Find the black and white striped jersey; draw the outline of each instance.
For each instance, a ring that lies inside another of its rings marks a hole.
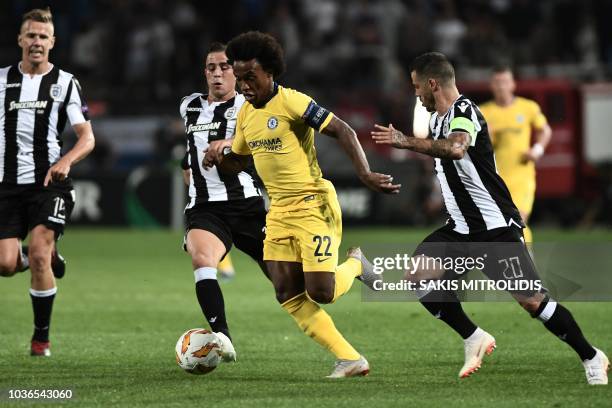
[[[234,136],[236,125],[237,115],[245,100],[244,96],[239,94],[227,101],[209,103],[205,94],[195,93],[181,99],[180,113],[184,121],[187,140],[187,148],[185,164],[191,171],[189,190],[190,201],[186,208],[190,208],[200,202],[239,200],[251,197],[261,196],[253,166],[237,175],[223,175],[218,172],[216,166],[206,170],[202,167],[204,152],[212,141],[230,138]]]
[[[471,144],[462,160],[457,160],[434,158],[436,175],[440,183],[446,208],[450,216],[449,222],[456,232],[463,234],[483,232],[492,229],[512,225],[524,226],[519,213],[504,182],[497,173],[495,159],[486,121],[477,106],[462,94],[452,105],[446,114],[441,117],[436,111],[432,116],[430,122],[430,139],[445,139],[454,131],[462,131],[473,134]]]
[[[48,170],[61,156],[61,143],[60,136],[68,119],[72,126],[88,121],[88,110],[78,82],[73,75],[54,66],[46,73],[32,76],[22,73],[19,64],[0,69],[0,183],[21,184],[42,184]]]

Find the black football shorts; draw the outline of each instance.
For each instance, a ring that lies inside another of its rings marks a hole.
[[[465,259],[476,260],[472,263],[480,264],[481,268],[475,267],[470,269],[480,269],[490,279],[496,281],[507,280],[505,287],[512,287],[511,281],[522,280],[536,282],[541,281],[529,252],[524,242],[522,229],[513,226],[498,228],[475,234],[459,234],[449,226],[445,226],[428,235],[414,252],[413,256],[425,255],[427,257],[446,260],[451,259],[456,262],[450,264],[459,265],[466,262]],[[470,270],[465,268],[457,268],[453,269],[446,269],[442,279],[457,279]],[[536,291],[528,290],[508,291],[512,293],[517,293],[528,297],[534,295]],[[543,288],[539,292],[547,291]]]
[[[211,232],[223,242],[226,248],[226,253],[230,251],[232,244],[258,262],[263,260],[263,242],[265,238],[265,226],[266,212],[263,199],[259,197],[253,197],[242,200],[238,200],[200,203],[185,211],[185,224],[186,229],[183,247],[186,251],[186,237],[188,232],[193,229],[201,229]]]
[[[61,182],[52,182],[47,187],[32,184],[24,185],[0,183],[0,239],[13,238],[25,239],[29,231],[38,225],[44,225],[55,232],[55,238],[58,239],[63,235],[65,226],[72,212],[75,202],[74,190],[69,179]]]

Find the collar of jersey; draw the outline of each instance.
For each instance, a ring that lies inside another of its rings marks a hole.
[[[50,67],[48,71],[44,73],[40,74],[36,74],[32,75],[28,73],[23,72],[21,66],[22,66],[22,62],[20,61],[17,65],[19,71],[22,75],[26,75],[34,77],[37,76],[44,76],[51,72],[54,68],[54,64],[50,63]]]
[[[262,104],[257,106],[253,105],[256,109],[263,108],[278,92],[279,85],[275,82],[273,82],[273,91],[269,98],[265,100]]]
[[[453,108],[457,101],[464,97],[463,93],[462,95],[461,93],[452,103],[451,105],[447,111],[443,116],[442,114],[442,119],[444,119],[449,113]]]

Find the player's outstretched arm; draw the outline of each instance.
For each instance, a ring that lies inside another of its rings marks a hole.
[[[391,124],[387,127],[376,124],[376,130],[371,132],[372,137],[376,144],[386,144],[401,149],[406,149],[425,154],[430,156],[444,159],[459,160],[463,158],[471,142],[471,137],[469,133],[456,131],[449,134],[448,138],[436,140],[430,139],[422,139],[405,135],[400,131],[394,128]]]
[[[385,193],[394,194],[399,193],[401,185],[397,184],[392,184],[393,176],[373,172],[371,171],[364,151],[358,140],[355,132],[350,126],[340,119],[334,116],[326,127],[320,132],[337,139],[344,150],[350,158],[361,181],[372,190]]]
[[[73,127],[77,136],[77,142],[62,158],[49,168],[44,181],[44,186],[48,185],[50,181],[61,181],[67,178],[72,166],[87,156],[94,148],[95,144],[95,140],[91,124],[88,120],[87,122],[76,124]]]

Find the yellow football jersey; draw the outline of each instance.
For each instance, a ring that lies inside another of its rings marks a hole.
[[[499,174],[509,186],[515,184],[532,183],[535,190],[535,166],[533,162],[521,163],[522,154],[528,151],[531,145],[531,129],[541,129],[546,125],[547,121],[536,102],[522,97],[515,97],[513,102],[508,106],[502,107],[491,101],[482,105],[480,109],[488,125],[495,154],[495,160]]]
[[[323,178],[318,164],[314,142],[314,129],[321,130],[327,126],[333,117],[332,113],[320,107],[308,95],[275,84],[275,94],[262,108],[256,108],[249,102],[244,103],[238,115],[235,138],[231,148],[234,153],[242,155],[252,154],[256,169],[266,188],[271,200],[271,207],[298,208],[306,208],[321,205],[326,201],[329,183]]]

